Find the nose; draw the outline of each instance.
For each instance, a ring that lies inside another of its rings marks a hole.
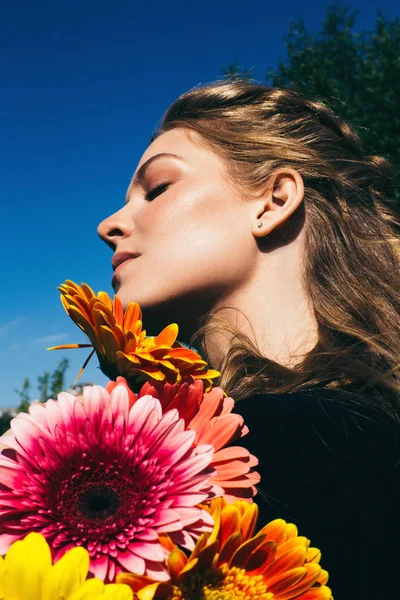
[[[108,217],[100,223],[97,230],[100,237],[111,249],[115,251],[118,242],[130,236],[133,230],[133,220],[129,216],[124,209],[127,207],[123,207],[122,209]]]

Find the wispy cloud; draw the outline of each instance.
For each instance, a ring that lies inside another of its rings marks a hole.
[[[49,335],[37,338],[34,340],[34,343],[49,343],[54,342],[61,341],[68,337],[68,333],[59,333],[61,334],[57,334]]]
[[[0,324],[0,336],[5,334],[6,333],[12,328],[22,323],[23,319],[21,318],[16,318],[7,322]]]

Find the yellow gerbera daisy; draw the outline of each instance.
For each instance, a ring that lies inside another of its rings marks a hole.
[[[326,585],[329,574],[318,565],[321,555],[319,549],[311,548],[309,539],[298,535],[297,527],[280,519],[272,521],[254,535],[254,530],[258,515],[258,506],[241,500],[229,505],[223,497],[212,501],[209,509],[216,523],[211,534],[203,534],[189,557],[165,537],[164,544],[170,552],[168,559],[170,582],[157,582],[148,578],[125,573],[117,576],[117,582],[130,584],[138,600],[329,600],[333,597],[331,591]]]
[[[93,351],[89,358],[96,352],[100,363],[100,368],[109,378],[114,380],[119,376],[139,382],[147,380],[165,381],[169,383],[177,383],[199,379],[204,381],[206,391],[212,387],[211,379],[218,377],[221,373],[207,368],[207,363],[195,352],[186,348],[176,341],[179,326],[170,323],[157,337],[146,337],[146,331],[142,329],[142,313],[138,304],[130,303],[124,312],[119,297],[115,296],[113,302],[106,292],[99,292],[97,296],[89,286],[83,283],[81,287],[68,279],[59,288],[63,305],[67,313],[71,318],[89,338],[91,344],[70,344],[53,347],[49,350],[88,347],[93,347]]]
[[[4,558],[0,558],[0,600],[132,600],[132,590],[125,584],[105,584],[98,579],[86,579],[89,567],[89,554],[84,548],[78,547],[69,550],[56,564],[52,565],[50,548],[42,535],[32,532],[22,540],[13,543]]]

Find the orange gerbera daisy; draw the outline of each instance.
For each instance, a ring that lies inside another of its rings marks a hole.
[[[244,424],[243,416],[231,412],[234,407],[234,400],[226,396],[221,388],[215,387],[211,391],[203,393],[203,381],[197,381],[193,383],[172,384],[156,382],[152,383],[146,381],[137,395],[130,390],[127,382],[123,377],[118,377],[116,382],[109,382],[106,387],[109,394],[119,384],[125,385],[128,389],[131,406],[143,395],[151,395],[160,401],[163,413],[176,408],[185,422],[185,428],[197,432],[195,444],[210,444],[215,448],[211,465],[217,473],[211,479],[212,483],[224,489],[224,496],[230,502],[239,499],[244,499],[248,502],[252,502],[252,498],[256,493],[256,485],[260,480],[260,474],[252,469],[258,464],[258,459],[246,449],[232,444],[248,433],[248,428]]]
[[[329,600],[333,597],[330,588],[326,586],[329,574],[319,566],[320,550],[311,547],[308,538],[299,536],[296,526],[279,519],[272,521],[254,535],[258,512],[257,505],[239,501],[229,505],[223,498],[212,501],[209,509],[215,521],[213,532],[201,536],[189,557],[166,537],[163,542],[169,553],[167,561],[170,578],[169,582],[156,582],[150,578],[124,573],[117,576],[117,582],[130,584],[138,600]]]
[[[67,313],[71,318],[89,338],[91,344],[67,344],[50,348],[51,350],[90,347],[94,347],[88,361],[93,353],[97,353],[101,370],[111,379],[115,379],[119,374],[131,381],[153,380],[173,383],[203,379],[207,390],[212,387],[212,379],[219,376],[219,371],[207,369],[207,363],[195,352],[186,348],[176,340],[178,333],[178,325],[170,324],[156,337],[146,336],[146,331],[142,329],[142,313],[139,305],[132,301],[124,312],[120,299],[115,295],[113,302],[106,292],[99,292],[97,296],[87,284],[78,285],[68,280],[59,287],[62,303]]]

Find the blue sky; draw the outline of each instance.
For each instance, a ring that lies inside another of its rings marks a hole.
[[[86,350],[63,352],[45,352],[48,345],[84,341],[84,336],[65,314],[56,287],[67,278],[88,283],[95,289],[111,292],[111,252],[96,236],[97,223],[121,205],[130,178],[158,121],[167,107],[178,95],[192,87],[221,78],[224,65],[237,61],[245,68],[251,68],[254,78],[263,81],[267,69],[285,55],[283,38],[292,19],[303,17],[309,29],[317,31],[325,13],[325,6],[318,1],[271,3],[260,0],[251,1],[151,2],[88,0],[17,0],[0,4],[0,111],[1,133],[0,144],[1,242],[0,265],[2,280],[0,291],[0,407],[19,404],[14,389],[20,387],[25,376],[31,377],[35,398],[37,377],[45,370],[53,370],[63,355],[72,359],[67,381],[70,385],[87,354]],[[363,28],[373,26],[378,2],[355,0],[348,4],[360,11],[357,26]],[[93,360],[82,380],[103,383],[105,379]],[[392,17],[400,14],[399,5],[393,0],[380,0],[378,5]]]

